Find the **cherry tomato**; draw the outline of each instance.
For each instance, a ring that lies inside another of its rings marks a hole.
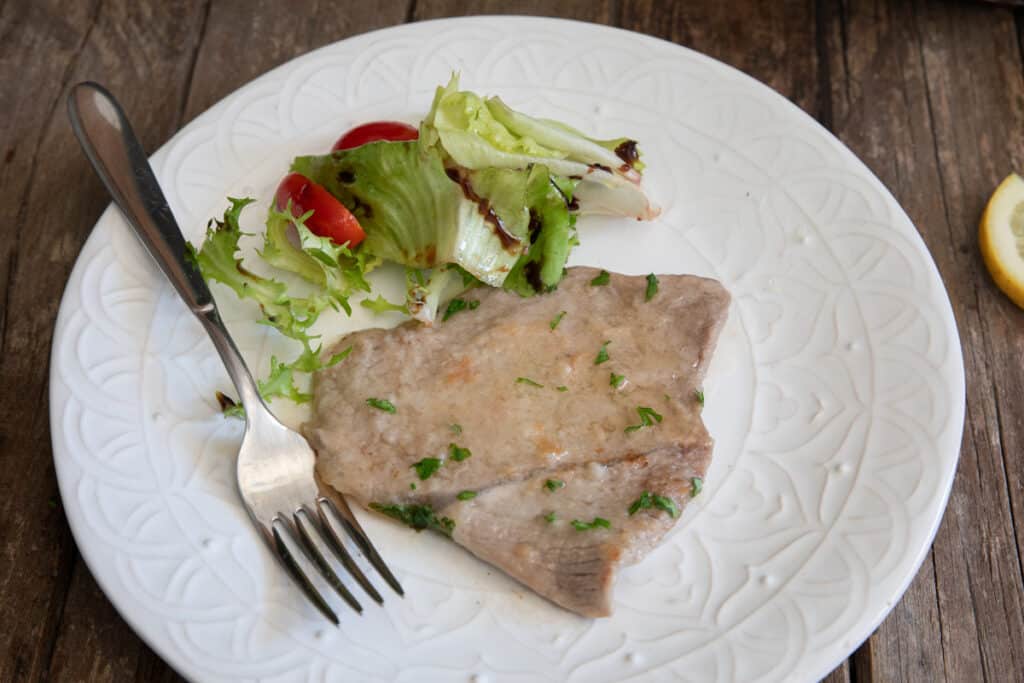
[[[365,237],[365,233],[358,221],[341,202],[320,185],[297,173],[291,173],[282,180],[275,194],[275,203],[279,211],[283,211],[291,200],[292,214],[297,217],[308,211],[314,211],[305,224],[316,235],[329,238],[337,244],[348,244],[349,248],[356,247]]]
[[[404,123],[391,121],[377,121],[357,126],[346,133],[332,146],[332,151],[354,148],[374,141],[409,141],[418,139],[418,129]]]

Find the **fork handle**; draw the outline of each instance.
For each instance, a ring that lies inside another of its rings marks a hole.
[[[259,394],[258,388],[242,357],[222,321],[211,293],[197,266],[187,257],[186,243],[143,150],[121,106],[105,88],[95,82],[82,82],[73,87],[68,96],[68,109],[74,133],[90,162],[139,239],[185,303],[202,323],[223,361],[247,413],[266,407]]]

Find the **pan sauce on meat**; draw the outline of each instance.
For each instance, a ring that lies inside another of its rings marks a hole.
[[[660,275],[657,291],[648,301],[646,278],[613,274],[606,285],[591,285],[600,271],[581,267],[570,269],[555,292],[527,299],[492,288],[476,288],[459,297],[472,305],[430,328],[412,322],[391,330],[367,329],[346,336],[333,351],[354,347],[347,360],[317,374],[313,419],[304,429],[317,452],[319,476],[352,499],[416,526],[434,528],[557,604],[588,617],[610,614],[612,581],[619,566],[637,562],[659,542],[698,487],[711,459],[712,441],[701,420],[699,389],[728,308],[729,295],[717,281],[686,275]]]

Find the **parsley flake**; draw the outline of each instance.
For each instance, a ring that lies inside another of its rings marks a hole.
[[[705,404],[705,398],[703,390],[697,389],[694,393],[694,397],[702,408]]]
[[[451,459],[456,462],[461,462],[472,456],[470,449],[457,446],[455,443],[450,443],[449,446],[448,452]]]
[[[477,496],[477,492],[469,490],[464,490],[457,494],[456,498],[461,501],[465,501],[473,499]]]
[[[651,493],[650,491],[644,491],[638,499],[632,503],[628,509],[628,514],[631,516],[640,510],[655,507],[666,512],[673,518],[679,517],[680,511],[676,503],[669,497]]]
[[[417,488],[415,483],[410,483],[409,487],[411,491],[412,490],[416,490],[416,488]]]
[[[552,492],[564,487],[566,482],[556,479],[547,479],[544,484],[545,488]]]
[[[561,385],[557,387],[556,386],[556,390],[560,392],[568,392],[569,390],[567,386]]]
[[[673,518],[677,518],[680,514],[680,510],[674,501],[669,497],[658,495],[654,495],[654,503],[656,507],[665,511]]]
[[[461,435],[463,429],[461,425],[456,423],[450,424],[450,429],[453,433],[457,435]]]
[[[366,398],[366,404],[371,407],[393,414],[396,413],[396,407],[389,400],[376,398]]]
[[[590,281],[590,286],[604,286],[610,283],[610,273],[605,270],[601,270],[599,274]]]
[[[418,476],[421,481],[427,479],[435,473],[441,466],[441,461],[437,458],[424,458],[411,466],[411,468],[415,469]]]
[[[542,388],[545,386],[533,380],[525,377],[517,377],[515,381],[516,383],[523,384],[538,388]]]
[[[635,432],[644,427],[652,426],[656,423],[660,423],[664,417],[651,408],[644,406],[640,406],[636,408],[641,420],[640,424],[627,426],[624,431],[627,433]]]
[[[621,387],[625,380],[625,376],[611,372],[610,375],[610,379],[609,383],[611,387],[617,388]]]
[[[457,313],[458,313],[464,310],[475,310],[481,303],[477,300],[466,300],[459,298],[453,298],[448,304],[442,318],[442,322],[446,321]]]
[[[600,517],[596,517],[590,522],[585,522],[575,519],[571,521],[572,526],[578,531],[586,531],[601,527],[600,528],[610,529],[611,525],[609,521]]]
[[[553,318],[549,324],[552,331],[556,329],[560,323],[567,313],[566,311],[561,311]]]
[[[645,302],[650,300],[658,293],[659,279],[652,273],[646,276],[647,283],[645,293]]]
[[[701,493],[703,486],[703,479],[699,477],[695,477],[691,479],[691,491],[690,493],[691,497],[695,497]]]
[[[609,360],[609,356],[607,352],[607,346],[612,342],[609,340],[603,343],[594,361],[594,365],[599,365]]]
[[[650,491],[644,491],[639,498],[630,505],[628,509],[628,514],[631,516],[640,510],[649,508],[653,505]]]
[[[387,505],[374,502],[369,507],[374,510],[399,521],[418,531],[429,528],[451,537],[456,522],[447,517],[438,518],[431,506],[427,505]]]
[[[544,514],[544,519],[550,524],[556,521],[556,516],[555,512],[552,511],[545,515]]]

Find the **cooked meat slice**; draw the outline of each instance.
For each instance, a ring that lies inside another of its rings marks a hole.
[[[677,520],[667,509],[655,505],[638,509],[630,516],[629,509],[646,491],[648,504],[655,495],[669,499],[680,512],[691,497],[694,478],[703,476],[710,461],[710,447],[703,446],[684,451],[670,447],[603,465],[595,462],[540,474],[523,481],[495,486],[466,501],[457,501],[442,509],[439,514],[454,521],[453,539],[479,557],[496,566],[550,600],[584,616],[598,617],[610,615],[613,582],[618,566],[635,563],[656,545]],[[600,525],[578,530],[572,521],[590,525],[596,519],[607,520],[609,529]],[[545,486],[548,480],[565,483],[559,488]]]
[[[594,460],[605,461],[671,444],[684,448],[710,444],[695,398],[726,312],[729,296],[717,281],[691,276],[660,275],[659,292],[645,303],[645,278],[613,274],[607,286],[590,286],[597,269],[572,268],[554,293],[527,299],[490,287],[473,290],[462,297],[480,302],[478,309],[463,311],[429,328],[412,322],[391,330],[364,330],[346,336],[336,348],[354,347],[346,361],[317,374],[313,419],[304,430],[319,455],[318,470],[323,478],[358,501],[445,504],[460,490],[479,490],[500,482],[521,480],[543,470]],[[649,407],[664,418],[657,425],[626,433],[625,428],[641,422],[637,407]],[[412,466],[426,458],[436,458],[444,464],[425,481]],[[396,407],[393,414],[367,405],[367,398],[387,399]],[[450,457],[452,443],[473,455],[457,463]],[[618,389],[611,384],[611,373],[625,377]],[[566,312],[554,330],[551,325],[562,310]],[[597,362],[603,347],[609,360]]]
[[[317,374],[313,418],[304,430],[318,454],[318,474],[329,484],[365,505],[426,506],[455,521],[454,539],[562,605],[586,614],[607,613],[610,581],[617,564],[639,557],[672,523],[665,514],[648,528],[649,513],[608,530],[581,532],[554,527],[556,549],[546,578],[533,578],[531,563],[482,540],[495,529],[502,506],[509,509],[502,539],[516,539],[533,527],[519,520],[518,491],[558,470],[574,477],[606,463],[611,468],[641,456],[651,466],[672,453],[692,476],[702,476],[713,444],[702,423],[697,393],[727,311],[729,295],[717,281],[692,276],[662,275],[657,294],[648,302],[646,278],[612,274],[608,285],[591,285],[599,270],[572,267],[554,293],[524,299],[497,289],[479,288],[461,296],[480,303],[428,328],[412,322],[391,330],[364,330],[349,335],[335,348],[354,347],[346,361]],[[622,522],[622,498],[636,499],[643,491],[639,479],[630,475],[604,493],[598,486],[586,489],[598,517]],[[580,586],[568,586],[569,577],[557,573],[584,552],[593,572],[573,572]],[[587,514],[582,499],[566,497],[566,514]],[[651,493],[676,497],[675,479],[665,475],[665,488]],[[368,404],[368,399],[386,399],[394,405],[394,413]],[[479,492],[476,501],[457,501],[461,491]],[[492,517],[464,516],[475,510]]]

